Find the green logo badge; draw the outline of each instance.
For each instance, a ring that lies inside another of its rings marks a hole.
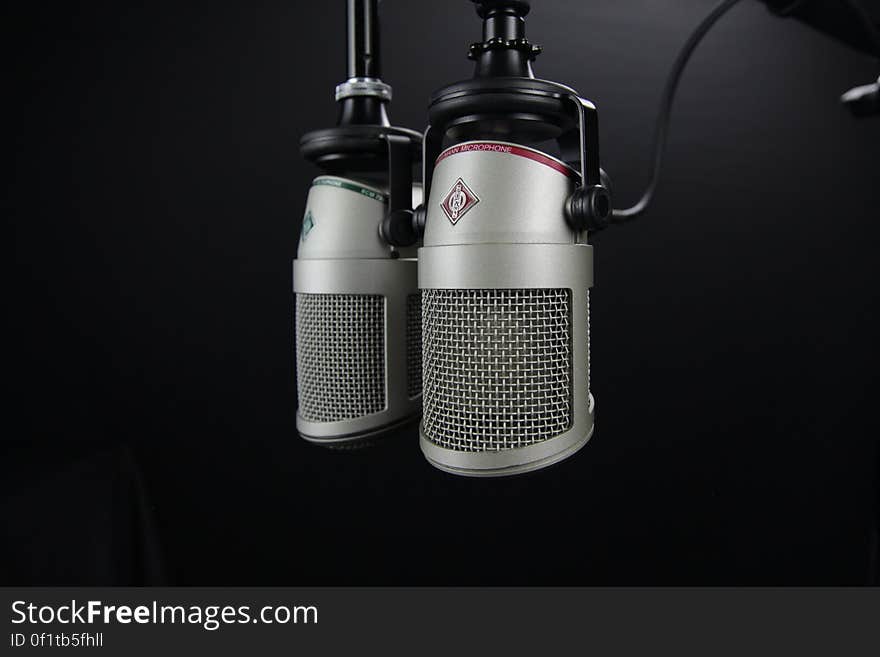
[[[301,240],[305,240],[308,235],[315,226],[315,222],[312,214],[310,210],[308,210],[303,220],[301,234]]]

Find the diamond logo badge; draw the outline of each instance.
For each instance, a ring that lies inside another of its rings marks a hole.
[[[450,222],[454,225],[474,206],[478,203],[480,199],[476,195],[460,177],[456,182],[441,202],[440,205]]]
[[[303,220],[302,225],[301,236],[301,240],[305,240],[308,235],[314,227],[315,224],[313,216],[310,210],[308,210]]]

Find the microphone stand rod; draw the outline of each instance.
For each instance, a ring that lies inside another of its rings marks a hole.
[[[347,0],[348,45],[347,52],[347,64],[348,78],[381,78],[381,55],[377,0]]]

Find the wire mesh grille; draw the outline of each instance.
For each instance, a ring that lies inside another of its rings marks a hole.
[[[296,297],[296,337],[297,385],[300,416],[309,421],[328,422],[357,418],[385,410],[385,326],[384,297],[379,295],[315,294],[298,293]]]
[[[527,446],[561,434],[571,427],[571,381],[572,371],[571,336],[571,292],[566,289],[427,289],[422,291],[424,433],[429,440],[443,447],[459,451],[494,451]]]
[[[407,394],[411,399],[421,394],[422,390],[422,346],[421,341],[422,337],[421,318],[421,298],[419,294],[414,294],[407,297],[406,351],[407,359]]]

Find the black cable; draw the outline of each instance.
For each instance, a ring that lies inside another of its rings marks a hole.
[[[618,223],[633,219],[642,214],[652,200],[658,181],[664,153],[671,109],[677,87],[685,66],[696,47],[712,26],[730,9],[741,0],[723,0],[700,24],[691,35],[680,52],[671,70],[664,89],[655,129],[653,148],[654,157],[652,177],[643,195],[635,205],[625,209],[614,209],[612,213],[612,223]]]
[[[620,223],[639,217],[650,204],[657,186],[665,148],[670,116],[675,93],[682,73],[692,53],[711,27],[730,9],[740,0],[724,0],[703,20],[691,35],[680,52],[671,70],[664,89],[656,125],[653,147],[654,159],[651,180],[639,201],[628,209],[613,209],[611,223]],[[880,32],[860,0],[844,0],[861,22],[869,39],[880,53]],[[803,4],[803,0],[796,0],[779,13],[785,15]]]

